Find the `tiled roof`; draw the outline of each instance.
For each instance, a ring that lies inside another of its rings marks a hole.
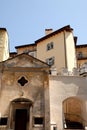
[[[8,31],[6,29],[6,28],[0,28],[0,30]]]
[[[15,46],[16,49],[19,48],[31,46],[36,46],[33,42],[32,44],[28,44],[17,46]]]
[[[87,44],[82,44],[80,45],[76,45],[76,49],[77,48],[87,47]]]
[[[66,25],[68,26],[65,26],[49,34],[35,41],[36,44],[41,41],[53,36],[54,35],[59,33],[65,30],[68,31],[73,31],[73,29],[69,26],[71,25]]]

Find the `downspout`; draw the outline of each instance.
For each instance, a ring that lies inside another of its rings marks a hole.
[[[64,46],[65,58],[65,68],[69,68],[67,66],[67,60],[66,47],[66,42],[65,31],[63,31],[64,37]]]

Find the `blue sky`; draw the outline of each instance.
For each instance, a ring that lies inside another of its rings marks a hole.
[[[45,29],[48,28],[52,28],[54,31],[64,26],[69,25],[74,29],[74,35],[78,37],[78,44],[86,44],[87,42],[87,36],[86,38],[87,32],[87,0],[0,0],[0,27],[5,27],[7,30],[9,35],[10,47],[10,51],[15,51],[15,46],[17,46],[25,44],[29,44],[34,43],[34,41],[40,38],[45,35]]]

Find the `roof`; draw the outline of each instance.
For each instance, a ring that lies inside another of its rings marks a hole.
[[[82,44],[80,45],[76,45],[76,49],[77,48],[87,47],[87,44]]]
[[[36,44],[32,43],[33,44],[28,44],[17,46],[15,46],[16,49],[19,48],[31,46],[36,46]]]
[[[73,29],[69,26],[71,25],[66,25],[68,26],[65,26],[49,34],[35,41],[36,44],[41,41],[53,36],[54,35],[59,33],[65,30],[68,31],[73,31]]]
[[[10,54],[17,54],[17,52],[10,52]]]
[[[6,28],[0,28],[0,30],[8,31],[6,29]]]
[[[35,71],[33,72],[41,71],[49,73],[50,66],[44,62],[27,54],[23,53],[18,55],[17,55],[11,58],[4,61],[0,62],[0,72],[5,71],[18,72],[22,71],[20,72],[26,72]]]
[[[65,26],[47,35],[35,41],[35,43],[22,45],[18,46],[15,46],[16,49],[24,47],[35,46],[36,46],[37,43],[43,40],[53,36],[54,35],[59,33],[65,30],[68,31],[73,31],[73,29],[69,26],[71,25],[66,25],[68,26]]]
[[[32,56],[25,53],[21,53],[21,54],[16,55],[13,57],[4,61],[0,62],[0,64],[2,64],[12,60],[17,58],[18,57],[25,56],[29,58],[31,60],[36,60],[34,61],[39,62],[43,64],[48,67],[50,67],[50,65],[49,65],[43,61],[37,58]],[[22,58],[18,58],[21,60],[21,59],[24,60]]]

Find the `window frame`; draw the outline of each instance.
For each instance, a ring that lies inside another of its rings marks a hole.
[[[8,117],[7,116],[5,117],[0,117],[0,127],[3,126],[7,126],[8,121]]]
[[[33,117],[33,123],[34,127],[43,127],[44,125],[44,118],[43,117],[37,117]],[[40,121],[40,118],[41,118],[41,122],[40,123],[36,123],[39,122],[38,120],[37,122],[34,120],[39,119]]]
[[[51,42],[47,44],[47,51],[48,51],[54,48],[54,44],[55,43]]]
[[[55,57],[54,56],[46,59],[46,63],[51,66],[53,66],[55,61]]]

